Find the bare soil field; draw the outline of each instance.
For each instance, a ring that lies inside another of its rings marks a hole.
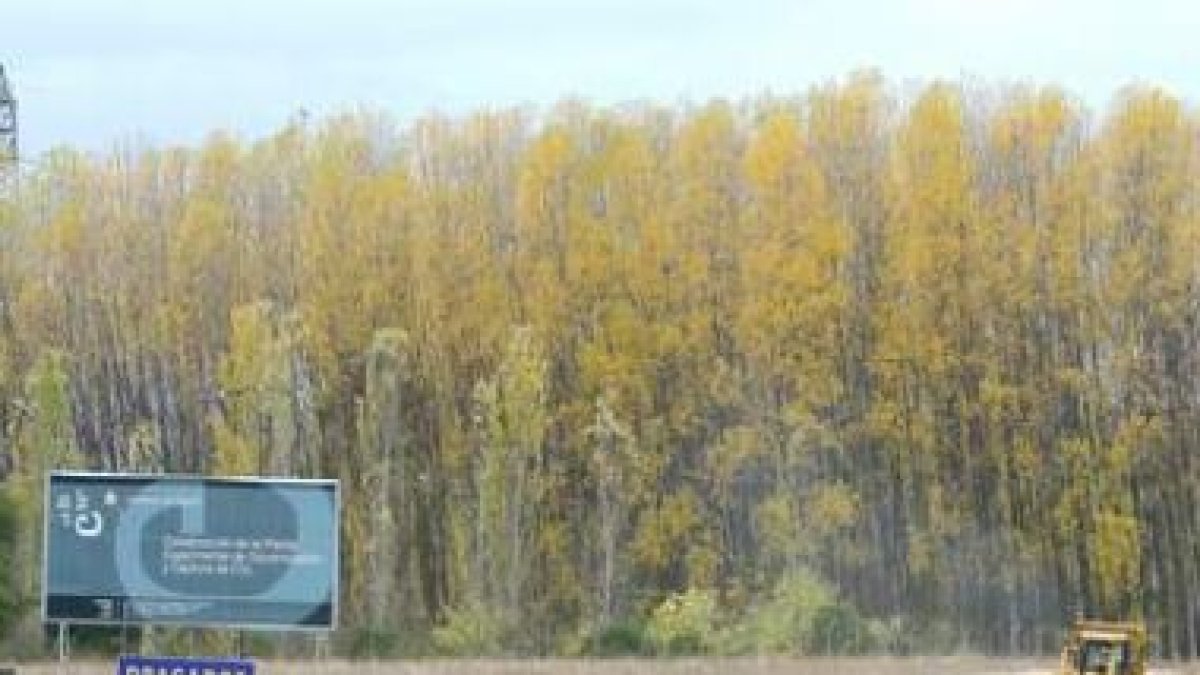
[[[778,658],[649,660],[635,659],[593,660],[513,660],[388,662],[370,661],[337,661],[303,662],[269,661],[259,662],[257,671],[265,675],[616,675],[915,675],[1047,675],[1053,672],[1053,662],[989,659],[973,657],[941,657],[933,658],[782,659]],[[116,662],[62,663],[18,665],[16,672],[20,675],[114,675]],[[1176,668],[1159,668],[1151,671],[1153,675],[1200,675],[1200,665]]]
[[[891,675],[1039,675],[1052,673],[1053,662],[988,659],[973,657],[921,658],[791,659],[770,658],[650,660],[634,659],[596,660],[513,660],[388,662],[368,661],[336,661],[302,662],[267,661],[258,663],[258,672],[264,675],[624,675]],[[83,663],[20,665],[16,672],[22,675],[114,675],[116,662]],[[1191,668],[1154,670],[1155,675],[1200,675],[1200,667]]]

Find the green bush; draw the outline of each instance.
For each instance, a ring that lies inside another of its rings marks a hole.
[[[652,648],[647,633],[647,625],[645,621],[634,618],[625,618],[600,627],[589,636],[584,651],[586,656],[605,657],[636,656],[648,655]]]
[[[508,631],[504,621],[497,613],[482,605],[473,604],[467,607],[453,609],[448,612],[446,622],[432,630],[432,642],[437,653],[442,656],[459,657],[503,656]]]
[[[660,655],[677,656],[706,654],[716,651],[718,634],[717,627],[717,605],[715,596],[710,590],[692,590],[670,596],[653,610],[646,631],[655,653]]]
[[[814,617],[808,650],[809,654],[832,655],[855,655],[864,653],[871,648],[871,635],[868,626],[853,607],[844,603],[822,606]]]
[[[836,655],[865,653],[874,644],[871,628],[851,605],[839,601],[832,586],[807,569],[800,568],[782,577],[775,585],[768,596],[757,601],[737,620],[722,630],[718,641],[720,653],[731,655],[766,654],[809,654]]]
[[[393,658],[401,656],[410,656],[405,648],[412,640],[406,640],[398,629],[390,627],[361,627],[347,630],[338,635],[337,646],[339,652],[351,658]]]
[[[18,529],[17,506],[7,490],[0,490],[0,638],[8,636],[30,604],[20,593],[16,571],[18,567],[16,563],[16,551],[18,544]]]
[[[866,622],[870,648],[880,652],[900,656],[956,653],[963,648],[963,636],[957,626],[945,620],[914,617],[910,615],[897,615],[883,619],[873,619]]]
[[[867,629],[870,635],[870,641],[876,650],[886,654],[900,656],[910,654],[913,642],[911,628],[906,616],[893,616],[889,617],[867,620]]]
[[[739,631],[743,649],[753,653],[794,654],[807,652],[812,644],[818,615],[826,608],[836,606],[837,602],[835,593],[829,585],[808,570],[799,569],[780,579],[767,600],[752,608],[743,620],[745,624]]]

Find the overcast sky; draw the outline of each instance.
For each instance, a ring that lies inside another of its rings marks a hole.
[[[362,105],[392,111],[403,119],[434,109],[449,113],[529,103],[546,106],[567,95],[604,103],[650,98],[664,102],[794,92],[863,67],[878,67],[892,82],[967,75],[993,82],[1024,81],[1059,83],[1099,108],[1122,86],[1135,81],[1162,84],[1194,104],[1200,97],[1200,4],[1194,0],[373,0],[0,0],[0,55],[21,100],[22,143],[27,157],[61,143],[101,150],[116,142],[192,143],[219,127],[253,137],[276,130],[300,107],[320,115]]]

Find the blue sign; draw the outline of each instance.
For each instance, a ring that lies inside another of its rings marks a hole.
[[[254,675],[255,670],[253,661],[238,659],[204,659],[165,657],[122,656],[119,661],[118,671],[117,675]]]
[[[317,630],[329,630],[335,625],[338,575],[338,491],[336,481],[53,472],[49,475],[46,496],[43,615],[48,623],[217,625],[221,627]]]

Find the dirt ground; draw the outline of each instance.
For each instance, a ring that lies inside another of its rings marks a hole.
[[[1013,661],[967,657],[940,658],[785,659],[773,658],[750,659],[610,660],[560,660],[373,662],[324,661],[320,662],[259,662],[257,672],[263,675],[352,675],[722,675],[729,674],[764,675],[1049,675],[1055,665],[1051,662]],[[115,662],[59,664],[26,664],[17,666],[17,675],[115,675]],[[1153,675],[1200,675],[1200,665],[1181,668],[1152,670]]]

